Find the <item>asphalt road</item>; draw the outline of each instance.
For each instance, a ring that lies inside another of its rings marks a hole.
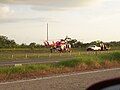
[[[89,86],[97,82],[104,80],[113,78],[118,77],[120,77],[120,68],[116,68],[118,69],[112,69],[102,70],[90,72],[80,73],[76,73],[64,75],[54,76],[41,78],[29,80],[25,80],[17,81],[12,82],[0,83],[0,90],[84,90]]]
[[[31,64],[44,63],[54,63],[62,61],[65,59],[65,60],[71,60],[71,58],[64,58],[64,59],[62,58],[60,59],[32,59],[26,60],[28,59],[24,60],[26,59],[22,60],[10,60],[12,61],[8,60],[4,61],[0,61],[0,66],[14,66],[16,64],[24,64],[22,65],[27,64]]]

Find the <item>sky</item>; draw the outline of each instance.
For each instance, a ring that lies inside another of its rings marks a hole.
[[[47,23],[49,24],[49,41],[55,41],[66,37],[67,36],[78,40],[82,42],[89,42],[99,40],[106,42],[113,41],[120,41],[120,0],[0,0],[0,35],[2,35],[6,36],[10,39],[14,39],[18,44],[24,43],[29,44],[30,42],[34,42],[42,44],[46,39]]]

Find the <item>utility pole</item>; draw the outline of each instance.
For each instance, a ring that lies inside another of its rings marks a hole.
[[[47,24],[47,42],[48,40],[48,22]]]

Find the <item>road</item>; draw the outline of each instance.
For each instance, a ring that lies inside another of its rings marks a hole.
[[[0,66],[14,66],[16,64],[24,64],[22,65],[27,64],[35,64],[40,63],[38,64],[43,63],[41,64],[46,63],[55,63],[65,60],[71,60],[71,58],[63,58],[65,59],[62,58],[60,59],[32,59],[26,60],[28,59],[20,60],[10,60],[12,61],[8,60],[4,61],[0,61]]]
[[[118,77],[120,77],[120,68],[116,68],[118,69],[111,69],[103,70],[95,71],[87,72],[79,73],[67,74],[56,76],[47,77],[35,79],[30,80],[26,80],[16,81],[12,82],[0,83],[0,89],[3,90],[84,90],[89,86],[97,82],[104,80],[113,78]]]

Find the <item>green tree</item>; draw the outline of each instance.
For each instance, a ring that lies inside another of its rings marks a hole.
[[[36,43],[32,42],[34,43],[30,43],[29,46],[32,50],[33,49],[36,47]]]
[[[20,46],[20,48],[29,48],[27,47],[29,46],[24,43],[23,42]]]
[[[77,41],[74,45],[76,48],[84,46],[83,45],[83,43],[79,41]]]
[[[100,46],[100,43],[104,43],[102,41],[98,40],[96,41],[94,41],[89,44],[91,45],[95,45]]]
[[[69,45],[70,43],[72,47],[75,47],[75,43],[78,41],[75,39],[70,39],[72,40],[68,41]]]
[[[4,36],[0,36],[0,48],[15,48],[17,45],[14,40],[9,40],[8,37]]]

